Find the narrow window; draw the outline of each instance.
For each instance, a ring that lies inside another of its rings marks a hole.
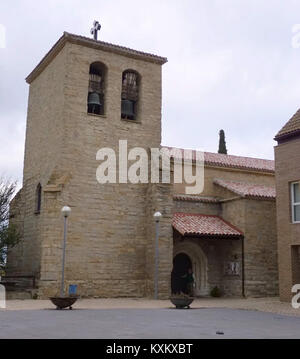
[[[40,183],[39,183],[36,189],[36,205],[35,212],[36,214],[40,213],[41,209],[41,204],[42,188]]]
[[[105,80],[105,65],[99,62],[95,62],[90,65],[89,76],[89,84],[87,104],[87,109],[88,113],[100,115],[104,115],[104,105],[105,97],[104,99],[105,86],[104,88]]]
[[[137,115],[139,95],[139,76],[136,71],[131,70],[127,70],[123,72],[122,79],[122,83],[121,106],[121,119],[137,120]]]
[[[297,223],[300,222],[300,182],[296,182],[291,184],[291,191],[292,217],[292,221],[293,223]]]

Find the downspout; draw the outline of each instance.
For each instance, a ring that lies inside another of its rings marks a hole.
[[[245,273],[244,256],[244,235],[242,238],[242,296],[245,297]]]

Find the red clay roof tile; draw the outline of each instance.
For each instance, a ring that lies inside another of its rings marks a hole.
[[[258,184],[254,184],[241,182],[230,181],[222,179],[214,179],[214,183],[235,193],[243,197],[250,198],[271,199],[275,199],[276,197],[276,191],[275,186],[267,186]]]
[[[247,157],[238,156],[221,154],[217,153],[208,152],[204,152],[204,164],[208,166],[213,166],[229,168],[233,168],[265,172],[274,173],[275,169],[274,161],[272,160],[263,159]],[[162,147],[172,151],[176,154],[173,157],[179,158],[184,156],[184,151],[192,151],[192,159],[196,161],[196,153],[199,151],[193,150],[186,150],[184,149],[164,146]]]
[[[195,214],[179,213],[174,213],[172,222],[173,228],[177,230],[180,234],[184,236],[189,235],[204,236],[211,237],[229,237],[240,238],[244,235],[242,232],[232,225],[224,220],[220,217],[212,215]]]

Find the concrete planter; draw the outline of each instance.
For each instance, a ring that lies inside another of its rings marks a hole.
[[[181,297],[171,296],[170,298],[170,302],[171,300],[172,304],[174,304],[177,309],[190,308],[190,304],[193,302],[194,298],[192,297]]]
[[[70,307],[69,308],[70,310],[72,309],[72,305],[77,301],[78,297],[51,297],[50,299],[52,303],[57,307],[55,308],[59,310]]]

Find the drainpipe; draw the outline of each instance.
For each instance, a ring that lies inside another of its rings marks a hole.
[[[245,297],[245,273],[244,256],[244,237],[242,237],[242,296]]]

